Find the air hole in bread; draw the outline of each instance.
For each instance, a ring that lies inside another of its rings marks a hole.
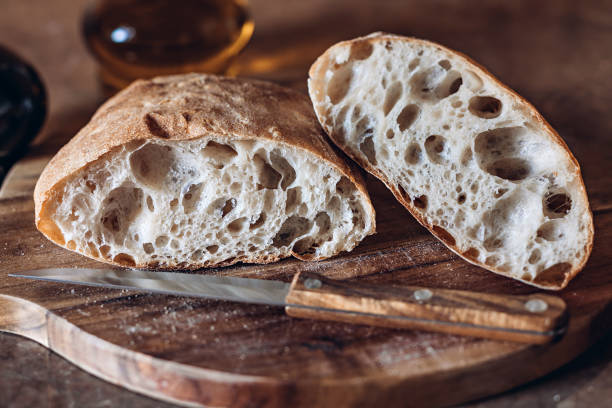
[[[314,240],[312,237],[306,237],[297,241],[292,248],[292,252],[297,254],[302,255],[312,254],[316,252],[316,248],[314,246],[313,248]]]
[[[238,195],[242,189],[242,184],[239,182],[235,182],[231,184],[229,189],[230,193],[234,195]]]
[[[395,80],[386,91],[385,99],[383,106],[383,112],[385,116],[391,111],[401,96],[403,91],[403,88],[401,83]]]
[[[182,204],[184,209],[185,214],[188,214],[198,207],[199,201],[203,186],[201,182],[197,184],[191,184],[186,192],[183,196]]]
[[[460,158],[461,163],[463,166],[467,166],[471,161],[473,157],[473,153],[471,148],[470,147],[466,147],[468,148],[465,148],[461,156],[461,160]]]
[[[540,250],[536,248],[537,249],[533,249],[528,259],[528,263],[531,264],[535,264],[539,262],[541,258],[541,254],[542,255]]]
[[[472,114],[481,118],[489,119],[498,117],[501,113],[502,109],[502,103],[499,99],[489,96],[475,96],[470,99],[469,104],[469,110]]]
[[[373,52],[373,46],[367,39],[362,41],[358,41],[351,44],[350,51],[350,55],[349,60],[364,60],[370,57]]]
[[[436,88],[435,93],[439,99],[443,99],[458,92],[463,82],[462,78],[459,72],[455,71],[449,71],[446,76],[440,83]]]
[[[436,91],[446,75],[446,71],[438,65],[435,65],[421,70],[415,73],[410,80],[410,84],[411,94],[416,98],[425,101],[434,101],[440,99]]]
[[[341,201],[339,197],[338,196],[334,196],[328,201],[327,206],[327,208],[332,211],[334,212],[341,208]]]
[[[273,150],[270,154],[270,160],[274,168],[277,172],[281,174],[281,188],[284,190],[294,182],[296,178],[295,170],[289,163],[280,153],[278,150]]]
[[[272,245],[279,248],[287,246],[292,243],[295,239],[307,233],[312,228],[312,222],[306,218],[297,216],[292,216],[285,220],[285,221],[276,235],[273,239]]]
[[[467,88],[471,90],[472,92],[476,92],[482,88],[483,84],[483,82],[481,78],[474,72],[470,70],[464,70],[463,73],[463,77],[464,77]]]
[[[415,104],[410,104],[405,106],[399,114],[396,120],[400,130],[402,132],[409,128],[416,120],[420,112],[420,108]]]
[[[174,198],[176,199],[172,199],[169,204],[171,208],[172,207],[176,207],[178,204],[178,199]]]
[[[334,73],[332,78],[329,82],[327,89],[327,95],[329,96],[331,104],[338,104],[346,95],[350,87],[353,75],[352,67],[349,63],[338,68]]]
[[[231,212],[234,208],[236,204],[236,200],[233,198],[231,198],[226,200],[222,208],[221,209],[221,214],[222,218],[224,217]]]
[[[568,274],[572,267],[572,264],[567,262],[562,262],[553,265],[539,272],[538,273],[533,282],[537,284],[545,285],[553,285],[557,286],[559,282],[563,282],[567,277]]]
[[[501,198],[507,191],[508,193],[508,189],[504,188],[498,188],[494,193],[494,197],[497,198]]]
[[[438,63],[441,67],[447,71],[450,70],[451,66],[451,64],[448,60],[444,59],[445,60],[440,60]]]
[[[218,250],[219,246],[217,245],[209,245],[211,246],[207,246],[206,249],[210,254],[215,254]]]
[[[374,145],[373,138],[372,136],[368,136],[360,143],[359,147],[362,153],[366,156],[368,161],[372,164],[375,165],[377,164],[375,147]]]
[[[95,191],[96,187],[96,183],[90,180],[86,180],[85,184],[90,193],[92,193]]]
[[[100,253],[104,258],[108,258],[109,257],[110,249],[111,249],[109,245],[103,245],[98,249],[100,249]]]
[[[330,230],[331,226],[331,220],[329,216],[326,212],[320,212],[316,215],[315,219],[315,223],[317,226],[319,230],[319,234],[324,234],[328,232]]]
[[[147,143],[130,155],[129,161],[132,172],[138,182],[155,190],[161,189],[175,161],[175,153],[172,148],[153,143]]]
[[[125,238],[129,225],[142,209],[142,203],[143,193],[140,188],[126,187],[118,187],[110,192],[102,204],[103,212],[100,220],[103,227],[117,243]]]
[[[243,230],[247,220],[244,216],[233,221],[229,224],[228,225],[228,230],[233,234],[237,234],[241,232]]]
[[[230,162],[238,155],[235,149],[228,145],[219,143],[213,141],[209,141],[205,147],[201,150],[201,154],[204,159],[210,161],[216,169],[221,169]]]
[[[119,253],[113,257],[113,262],[115,262],[122,265],[129,266],[135,266],[135,262],[133,257],[127,254],[123,253]]]
[[[88,242],[87,244],[89,252],[88,250],[88,252],[91,256],[95,257],[99,257],[99,253],[97,248],[93,242]]]
[[[491,237],[487,239],[482,243],[484,247],[487,251],[491,252],[495,251],[502,247],[503,247],[504,243],[503,239],[500,237]]]
[[[169,238],[168,237],[164,235],[161,235],[157,237],[155,241],[155,247],[159,248],[163,248],[164,247],[168,244],[169,240]]]
[[[512,181],[519,181],[528,177],[531,172],[529,162],[521,158],[516,157],[512,158],[504,158],[491,163],[485,170],[489,173],[500,178]]]
[[[458,195],[457,200],[458,204],[462,204],[465,203],[466,199],[466,194],[464,193]]]
[[[71,240],[66,243],[67,248],[71,250],[75,250],[76,249],[76,245],[75,241]]]
[[[301,202],[301,187],[295,187],[287,190],[287,196],[285,204],[285,213],[288,215],[292,213],[297,207]]]
[[[544,239],[548,241],[556,241],[561,239],[565,236],[565,231],[561,224],[557,221],[548,221],[541,226],[537,231],[537,236]]]
[[[506,127],[504,128],[498,128],[479,133],[475,139],[474,148],[480,168],[488,173],[506,180],[515,181],[523,180],[529,176],[531,172],[531,165],[529,160],[525,156],[525,151],[532,155],[538,153],[532,150],[528,151],[526,150],[527,140],[525,127]]]
[[[198,261],[202,259],[202,250],[197,249],[199,250],[194,251],[191,256],[190,259],[193,261]]]
[[[470,247],[468,250],[463,253],[463,256],[468,259],[473,261],[478,262],[479,254],[480,254],[478,250],[479,249],[473,248],[475,247]]]
[[[561,218],[567,215],[571,209],[572,201],[568,194],[562,191],[556,191],[554,192],[548,192],[545,196],[543,205],[544,211],[544,215],[550,218]]]
[[[342,176],[339,180],[336,185],[336,190],[341,196],[346,197],[352,195],[355,190],[355,188],[351,181],[346,177]]]
[[[279,183],[282,178],[281,174],[276,171],[266,160],[261,154],[256,154],[253,159],[256,168],[258,173],[259,187],[261,189],[274,189],[278,188]]]
[[[455,244],[455,240],[453,236],[446,230],[438,225],[434,225],[432,228],[434,234],[446,244],[450,246],[454,246]]]
[[[154,252],[154,248],[152,244],[153,243],[148,242],[143,244],[143,249],[147,254],[151,254]]]
[[[408,66],[409,70],[412,71],[416,69],[420,64],[420,60],[419,58],[415,58],[413,59],[412,59]]]
[[[147,113],[144,118],[145,123],[151,134],[159,138],[168,139],[170,135],[169,131],[165,128],[164,123],[164,115],[157,113],[153,112],[151,113]]]
[[[489,255],[485,260],[485,264],[491,267],[495,267],[496,265],[500,263],[500,258],[496,255]]]
[[[386,135],[387,139],[393,139],[395,135],[392,129],[389,129],[386,131]]]
[[[367,115],[359,120],[356,124],[354,130],[354,134],[361,137],[361,139],[368,137],[373,135],[375,126],[376,126],[376,122],[371,116]]]
[[[446,144],[446,140],[443,136],[437,135],[433,135],[428,137],[425,141],[424,145],[426,153],[430,161],[437,164],[442,164],[447,162],[446,156],[447,154]]]
[[[422,210],[426,209],[428,200],[426,195],[420,195],[422,196],[415,197],[413,201],[413,205],[417,208]]]
[[[154,206],[154,202],[151,196],[149,195],[147,195],[146,202],[147,207],[150,212],[154,212],[155,208]]]
[[[338,114],[334,118],[334,122],[333,135],[337,143],[341,145],[345,144],[345,136],[346,132],[345,127],[345,120],[349,109],[349,105],[344,105],[341,109]]]

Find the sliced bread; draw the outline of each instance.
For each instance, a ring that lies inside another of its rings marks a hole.
[[[191,269],[244,262],[265,263],[293,255],[301,259],[321,259],[352,249],[366,236],[375,232],[375,214],[361,178],[328,143],[306,95],[270,83],[197,74],[190,74],[137,81],[104,104],[87,124],[46,166],[34,190],[36,223],[40,231],[56,244],[98,260],[125,266],[152,268],[178,268]]]
[[[310,69],[309,92],[319,121],[334,142],[364,168],[384,182],[402,204],[426,227],[452,250],[468,261],[492,271],[543,288],[562,289],[583,267],[591,251],[593,239],[593,220],[578,163],[564,142],[532,105],[501,83],[482,67],[462,54],[428,41],[379,33],[368,36],[336,44],[319,57]]]

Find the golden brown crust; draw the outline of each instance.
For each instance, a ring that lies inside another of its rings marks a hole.
[[[323,75],[330,65],[331,56],[335,53],[338,48],[349,47],[354,43],[366,41],[371,44],[386,41],[398,41],[414,43],[419,43],[427,47],[433,47],[447,52],[463,60],[481,75],[505,90],[519,104],[527,108],[529,113],[545,131],[550,136],[552,141],[563,147],[566,154],[575,167],[575,174],[580,182],[580,191],[587,206],[590,218],[589,233],[589,243],[583,257],[580,262],[569,270],[562,271],[562,273],[551,274],[552,278],[529,281],[518,279],[526,283],[543,289],[556,290],[563,289],[569,282],[585,265],[592,250],[594,230],[592,216],[584,182],[581,175],[579,163],[574,156],[565,142],[546,120],[541,115],[532,104],[492,75],[489,71],[466,55],[430,41],[378,32],[369,35],[338,43],[332,46],[314,62],[309,71],[309,87],[313,96],[313,90],[321,87],[317,85],[323,82]],[[323,113],[316,109],[317,102],[313,101],[315,112],[324,129],[333,141],[366,170],[384,183],[398,200],[417,220],[450,249],[468,262],[504,276],[509,275],[495,268],[477,261],[466,254],[462,253],[453,243],[448,241],[439,230],[434,230],[435,226],[428,224],[419,211],[410,200],[405,198],[394,184],[390,182],[368,162],[361,159],[342,146],[330,123],[325,123]]]
[[[101,106],[87,125],[54,156],[44,169],[36,185],[34,194],[36,225],[48,238],[60,245],[64,246],[63,238],[54,231],[54,225],[47,214],[49,201],[60,199],[57,187],[83,168],[104,159],[105,155],[128,144],[158,138],[178,141],[195,139],[207,135],[230,139],[264,139],[292,146],[315,155],[337,169],[355,184],[365,199],[372,227],[370,234],[375,232],[375,213],[368,196],[363,178],[340,157],[329,143],[314,114],[308,97],[296,91],[267,82],[199,74],[187,74],[136,81]],[[214,266],[225,266],[238,262],[272,262],[281,258],[251,258],[247,256],[234,259]],[[107,262],[111,260],[89,254],[93,258]],[[214,264],[198,264],[191,267],[206,267]],[[139,267],[152,267],[152,265],[127,265]]]

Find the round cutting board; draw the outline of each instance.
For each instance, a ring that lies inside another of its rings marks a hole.
[[[534,346],[433,333],[296,319],[286,316],[281,308],[30,281],[8,277],[7,273],[46,267],[101,267],[105,266],[60,248],[45,240],[33,227],[33,203],[29,196],[0,199],[0,255],[3,267],[0,273],[0,329],[30,337],[92,374],[126,388],[164,400],[187,404],[230,407],[341,406],[371,405],[400,406],[445,405],[496,393],[543,375],[575,357],[604,333],[611,320],[612,281],[610,248],[612,244],[612,210],[596,210],[597,241],[588,267],[560,294],[569,306],[570,318],[569,331],[557,344]],[[336,279],[353,279],[381,285],[414,285],[524,295],[537,289],[498,276],[471,265],[454,255],[413,220],[379,182],[370,179],[368,183],[378,216],[378,233],[364,241],[355,251],[321,262],[306,263],[291,259],[269,265],[243,265],[200,272],[289,281],[296,271],[315,271]],[[14,170],[20,172],[37,165],[37,161],[25,161]]]

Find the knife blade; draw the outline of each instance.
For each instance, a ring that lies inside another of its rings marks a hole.
[[[280,281],[174,272],[164,272],[124,269],[49,268],[12,274],[8,276],[62,283],[142,291],[161,294],[204,298],[279,306],[284,306],[287,314],[293,317],[336,321],[396,328],[425,330],[501,340],[540,344],[548,343],[561,337],[566,330],[568,318],[565,302],[559,297],[540,293],[528,295],[506,295],[410,286],[377,286],[348,281],[333,280],[311,272],[301,272],[296,274],[291,284]]]

